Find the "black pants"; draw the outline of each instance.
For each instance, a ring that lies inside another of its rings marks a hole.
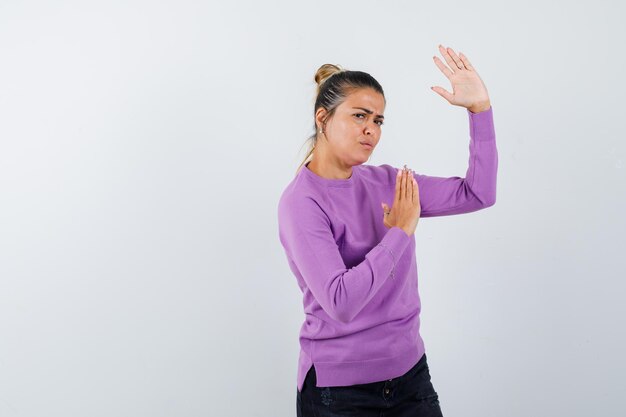
[[[365,384],[331,387],[316,387],[316,375],[314,365],[307,374],[301,392],[297,392],[297,417],[326,417],[345,416],[374,417],[398,417],[402,416],[421,417],[442,417],[438,396],[432,385],[425,353],[414,367],[402,376],[389,380]]]

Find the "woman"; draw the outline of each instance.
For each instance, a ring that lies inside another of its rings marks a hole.
[[[470,159],[465,178],[426,176],[385,164],[378,166],[365,165],[380,140],[386,102],[382,86],[366,72],[344,70],[335,65],[325,64],[317,72],[318,91],[314,109],[316,134],[311,137],[313,145],[294,178],[285,189],[278,204],[279,237],[303,295],[305,319],[300,332],[300,352],[297,379],[297,416],[442,416],[438,396],[431,382],[423,341],[419,333],[421,304],[419,299],[414,232],[420,218],[473,212],[494,205],[498,159],[491,107],[486,88],[466,56],[440,46],[440,50],[450,69],[436,56],[435,63],[452,83],[453,94],[440,87],[431,88],[450,103],[467,109],[470,125]]]

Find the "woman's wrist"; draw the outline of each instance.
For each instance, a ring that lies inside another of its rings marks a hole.
[[[488,110],[491,106],[490,102],[488,101],[486,102],[480,103],[473,105],[468,108],[469,111],[473,113],[480,113],[480,112]]]

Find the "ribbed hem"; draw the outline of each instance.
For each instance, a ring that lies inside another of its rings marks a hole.
[[[315,362],[316,382],[316,387],[347,386],[358,384],[364,384],[382,381],[399,377],[403,375],[411,369],[419,360],[423,355],[425,351],[423,341],[419,338],[419,343],[413,346],[408,350],[401,354],[394,357],[380,358],[365,361],[349,362]],[[301,391],[306,374],[310,368],[310,366],[303,370],[302,381],[299,381],[298,390]]]

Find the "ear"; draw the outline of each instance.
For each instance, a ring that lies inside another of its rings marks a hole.
[[[327,110],[322,107],[320,107],[316,112],[315,117],[317,130],[319,130],[321,126],[323,128],[324,123],[323,122],[327,114]]]

